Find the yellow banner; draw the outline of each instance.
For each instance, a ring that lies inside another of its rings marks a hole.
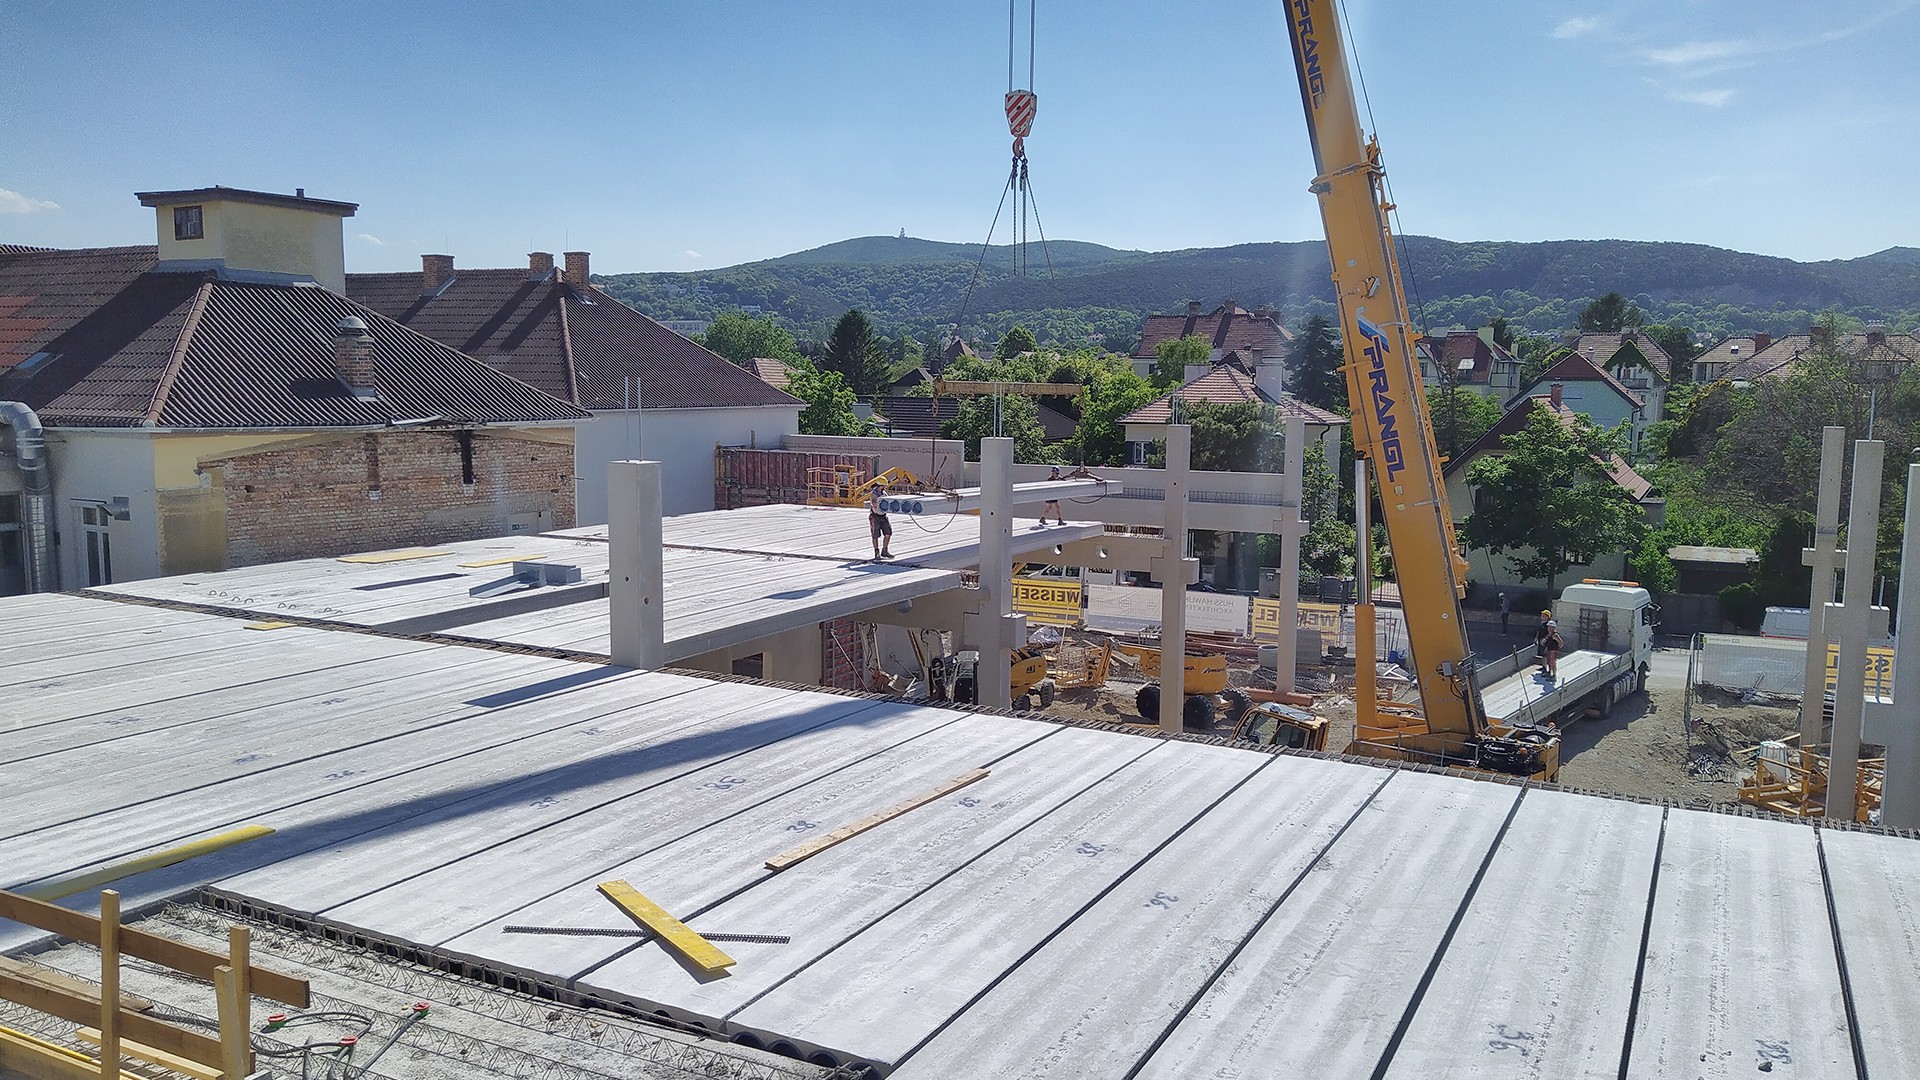
[[[1023,578],[1016,577],[1012,584],[1012,611],[1027,615],[1030,622],[1058,625],[1077,625],[1081,618],[1081,584],[1075,581]]]
[[[1298,603],[1296,624],[1300,627],[1316,629],[1325,635],[1339,636],[1342,628],[1341,608],[1338,604]],[[1277,642],[1281,641],[1280,624],[1282,604],[1277,598],[1253,598],[1251,636],[1258,640]]]
[[[1871,697],[1891,698],[1893,693],[1892,686],[1894,649],[1881,647],[1872,647],[1867,650],[1867,657],[1864,675],[1865,693]],[[1826,661],[1825,690],[1833,693],[1838,683],[1838,658],[1839,648],[1837,644],[1829,644]]]

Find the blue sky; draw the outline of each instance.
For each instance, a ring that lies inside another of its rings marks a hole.
[[[417,269],[421,252],[451,252],[462,266],[518,265],[528,250],[590,249],[596,272],[698,269],[769,257],[853,236],[896,233],[976,244],[984,237],[1006,174],[1007,7],[997,2],[726,0],[686,3],[88,3],[81,0],[0,0],[0,241],[67,246],[151,242],[152,218],[131,192],[217,183],[360,202],[346,229],[349,270]],[[1919,0],[1645,0],[1583,2],[1353,0],[1348,13],[1405,231],[1459,240],[1601,238],[1690,241],[1801,259],[1847,258],[1920,241]],[[1040,0],[1031,177],[1047,235],[1151,250],[1318,237],[1308,152],[1279,0]]]

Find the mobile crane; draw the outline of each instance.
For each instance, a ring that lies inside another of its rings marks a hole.
[[[1310,188],[1319,199],[1340,315],[1359,484],[1360,548],[1366,552],[1367,472],[1371,472],[1399,581],[1406,626],[1421,698],[1420,710],[1377,704],[1370,690],[1374,644],[1370,587],[1364,584],[1356,620],[1360,686],[1353,753],[1554,779],[1559,765],[1558,735],[1552,728],[1517,728],[1489,725],[1482,705],[1460,608],[1467,566],[1458,546],[1424,396],[1391,228],[1378,143],[1364,136],[1334,0],[1288,0],[1289,31],[1317,173]]]

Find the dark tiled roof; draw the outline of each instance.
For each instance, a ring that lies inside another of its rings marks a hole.
[[[800,401],[593,287],[565,282],[557,272],[533,281],[526,269],[455,269],[452,283],[433,297],[422,297],[420,273],[354,274],[346,278],[350,297],[432,338],[555,395],[591,409],[618,409],[631,399],[627,379],[636,379],[642,408],[709,408],[751,406],[798,406]]]
[[[249,284],[221,280],[213,273],[150,273],[154,248],[129,248],[0,255],[0,331],[9,368],[40,351],[53,357],[35,368],[0,374],[0,396],[27,402],[52,426],[144,426],[223,429],[275,429],[383,425],[399,420],[437,416],[459,424],[566,422],[585,415],[572,407],[319,287]],[[377,398],[356,399],[334,378],[333,328],[348,315],[364,320],[373,334]]]
[[[1070,438],[1077,432],[1078,422],[1073,417],[1041,402],[1036,402],[1037,415],[1047,442],[1059,442]]]
[[[892,435],[898,437],[931,438],[938,436],[941,423],[958,415],[961,401],[953,397],[889,396],[875,402],[875,411],[887,419]]]
[[[1132,358],[1147,360],[1156,358],[1156,348],[1161,342],[1197,335],[1206,337],[1211,348],[1223,352],[1259,348],[1264,356],[1279,357],[1293,337],[1273,311],[1260,316],[1228,301],[1207,314],[1153,315],[1148,317]]]
[[[1490,429],[1458,456],[1448,461],[1443,467],[1443,476],[1451,476],[1482,456],[1499,453],[1504,446],[1504,437],[1524,428],[1534,408],[1544,409],[1566,428],[1575,429],[1583,422],[1592,423],[1586,418],[1563,405],[1555,406],[1549,396],[1542,395],[1521,399]],[[1634,470],[1623,458],[1615,453],[1604,465],[1613,481],[1639,503],[1655,493],[1653,484]]]
[[[1429,357],[1435,363],[1454,373],[1460,384],[1483,385],[1489,382],[1493,365],[1497,361],[1514,359],[1509,351],[1487,340],[1480,330],[1449,330],[1443,337],[1428,337],[1422,339]]]
[[[1185,384],[1177,391],[1155,400],[1122,418],[1121,424],[1164,424],[1170,421],[1173,400],[1176,396],[1183,401],[1202,401],[1217,404],[1255,402],[1275,408],[1283,418],[1299,417],[1310,424],[1325,426],[1345,424],[1345,418],[1287,395],[1276,400],[1260,389],[1246,372],[1236,365],[1223,362],[1217,364],[1207,373]]]
[[[1645,408],[1645,401],[1609,373],[1600,369],[1578,353],[1569,353],[1550,367],[1508,402],[1509,407],[1532,395],[1533,389],[1554,383],[1597,382],[1606,385],[1635,408]]]

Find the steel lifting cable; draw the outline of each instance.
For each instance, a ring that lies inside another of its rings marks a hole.
[[[1029,0],[1029,75],[1027,88],[1019,89],[1014,86],[1017,51],[1016,28],[1017,0],[1009,0],[1008,65],[1008,90],[1005,97],[1004,110],[1013,140],[1010,172],[963,298],[959,314],[955,321],[956,330],[962,325],[970,307],[971,296],[978,284],[1000,215],[1005,210],[1008,196],[1014,196],[1017,216],[1011,225],[1012,236],[1010,246],[1011,263],[1014,276],[1027,276],[1030,270],[1028,223],[1029,214],[1040,233],[1044,258],[1050,280],[1053,274],[1050,252],[1031,189],[1028,161],[1024,149],[1024,140],[1031,130],[1037,110],[1037,98],[1032,89],[1034,78],[1034,39],[1037,28],[1037,0]]]

